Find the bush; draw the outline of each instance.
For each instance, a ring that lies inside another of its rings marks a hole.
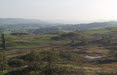
[[[28,33],[13,33],[10,35],[28,35]]]
[[[6,56],[2,51],[0,54],[0,70],[2,71],[6,70],[8,66],[7,62],[8,60]]]
[[[12,67],[20,67],[25,65],[25,62],[23,60],[19,59],[14,59],[12,60],[11,60],[7,63]]]
[[[61,51],[59,55],[61,58],[65,58],[69,60],[72,60],[78,58],[78,54],[71,52],[69,52]]]
[[[60,37],[55,36],[50,38],[52,39],[50,40],[56,40],[56,41],[60,40]]]
[[[112,72],[108,73],[104,72],[100,72],[102,73],[99,73],[99,75],[117,75],[117,72]]]

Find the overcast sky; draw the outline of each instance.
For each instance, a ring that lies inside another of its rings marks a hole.
[[[51,20],[56,20],[73,21],[90,21],[107,20],[117,20],[117,0],[0,0],[0,18],[27,18],[34,19]]]

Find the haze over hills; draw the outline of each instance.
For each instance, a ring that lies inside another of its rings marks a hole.
[[[117,0],[0,0],[0,75],[117,75],[117,11],[116,9],[117,5]]]
[[[46,25],[50,23],[43,21],[36,19],[29,19],[17,18],[0,18],[0,24],[42,24]]]
[[[36,29],[48,27],[55,25],[57,24],[54,24],[43,21],[35,19],[30,19],[16,18],[0,18],[0,28],[3,29],[4,33],[9,33],[22,32],[28,32],[28,30]]]
[[[110,27],[117,27],[117,23],[116,21],[104,22],[98,22],[83,24],[68,24],[54,23],[43,21],[35,19],[30,19],[14,18],[0,18],[0,28],[4,29],[4,32],[7,33],[23,32],[34,33],[54,33],[64,31],[78,31],[85,30],[96,29],[100,29]]]

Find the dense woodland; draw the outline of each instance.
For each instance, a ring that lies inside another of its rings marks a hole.
[[[16,24],[6,25],[7,29],[3,27],[1,27],[0,31],[1,33],[0,38],[1,36],[0,43],[0,51],[1,49],[0,56],[0,75],[117,75],[117,27],[109,27],[109,23],[110,23],[115,26],[116,22],[108,22],[108,26],[107,27],[107,23],[105,27],[105,22],[103,25],[102,23],[103,28],[90,29],[89,30],[91,23],[87,29],[85,23],[82,31],[79,30],[74,28],[77,28],[77,25],[74,25],[73,28],[69,25],[65,27],[61,25],[59,29],[57,28],[60,26],[55,26],[44,28],[46,27],[42,27],[42,30],[38,29],[35,24],[33,27],[35,28],[28,28],[27,25],[31,26],[28,24],[26,24],[27,30],[22,32],[18,31],[19,32],[14,32],[14,30],[11,34],[11,28],[12,29],[19,28],[20,31],[23,28],[25,30],[25,26],[23,27],[22,26],[18,25],[19,26],[18,28]],[[95,28],[99,23],[93,23],[92,24]],[[6,33],[4,31],[9,30],[10,32]],[[13,26],[14,27],[10,28],[9,27],[13,25]],[[0,26],[3,26],[2,23]],[[29,31],[31,32],[26,32]],[[48,33],[45,32],[47,31]],[[41,34],[44,33],[46,34]]]

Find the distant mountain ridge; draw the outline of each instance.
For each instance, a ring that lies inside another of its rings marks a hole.
[[[0,24],[27,24],[31,23],[38,24],[47,24],[49,22],[40,21],[42,20],[33,19],[29,19],[17,18],[0,18]]]
[[[71,26],[71,24],[68,24],[65,29],[67,30],[85,30],[96,29],[100,29],[110,27],[117,27],[117,22],[115,21],[112,21],[108,22],[97,22],[85,24],[75,24]],[[64,27],[63,26],[63,28],[64,28]],[[69,29],[67,29],[67,28],[68,28]]]
[[[86,30],[97,29],[101,29],[109,27],[117,27],[117,23],[116,21],[104,22],[98,22],[83,24],[63,24],[55,23],[51,23],[44,21],[34,19],[30,19],[14,18],[0,18],[0,28],[4,30],[5,33],[14,33],[19,32],[34,33],[40,33],[38,34],[45,33],[54,33],[64,31],[81,31]]]

